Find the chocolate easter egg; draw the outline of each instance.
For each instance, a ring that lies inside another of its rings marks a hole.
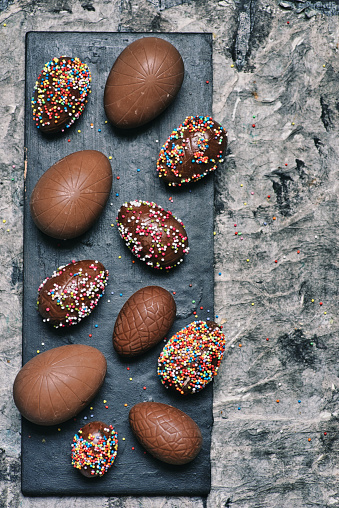
[[[167,463],[177,465],[185,464],[193,460],[198,454],[202,445],[202,437],[200,429],[194,420],[184,412],[170,405],[156,402],[141,402],[132,407],[129,414],[129,422],[133,432],[140,443],[151,455],[160,460]]]
[[[21,414],[28,420],[36,424],[45,426],[59,424],[78,414],[95,397],[105,378],[107,365],[104,355],[96,348],[89,346],[77,344],[71,344],[58,347],[39,354],[31,359],[21,369],[14,380],[13,391],[14,402]]]
[[[135,200],[131,202],[123,204],[118,213],[117,221],[119,233],[124,240],[127,246],[137,258],[156,269],[169,269],[180,264],[189,251],[187,234],[183,223],[170,212],[152,202]]]
[[[38,129],[46,133],[55,133],[68,128],[78,119],[84,110],[87,102],[87,97],[90,91],[91,75],[88,66],[77,58],[63,56],[54,58],[45,64],[37,79],[34,89],[34,93],[31,103],[33,111],[33,119]]]
[[[211,321],[195,321],[190,324],[171,337],[164,347],[158,359],[158,374],[162,383],[165,387],[175,390],[184,395],[196,393],[203,389],[216,375],[225,350],[225,337],[217,324]]]
[[[81,428],[73,438],[72,449],[72,465],[81,472],[82,475],[89,478],[103,476],[113,464],[117,454],[118,446],[118,437],[117,433],[112,425],[108,425],[100,421],[91,421]]]
[[[160,38],[154,37],[144,37],[133,42],[127,46],[117,58],[109,74],[104,91],[104,106],[107,117],[113,125],[124,129],[135,128],[147,123],[164,111],[175,98],[181,87],[184,76],[184,64],[181,56],[175,47],[170,43]]]
[[[180,186],[187,183],[199,180],[217,168],[217,164],[221,161],[227,146],[227,137],[225,129],[209,116],[188,116],[171,134],[161,149],[157,162],[157,170],[159,175],[169,186]]]
[[[56,328],[75,325],[92,312],[97,305],[104,293],[108,278],[108,272],[100,262],[92,260],[82,260],[70,263],[55,270],[51,276],[46,278],[38,288],[38,310],[44,321],[52,325]]]
[[[37,227],[44,233],[56,239],[69,239],[77,237],[87,231],[98,219],[106,203],[110,193],[112,182],[112,171],[108,158],[100,152],[95,150],[83,150],[69,155],[58,161],[45,172],[38,181],[32,193],[30,203],[31,216]]]
[[[115,349],[121,356],[130,357],[139,355],[151,348],[163,339],[171,327],[174,321],[176,313],[176,305],[173,297],[168,291],[161,287],[157,286],[147,286],[136,291],[125,303],[120,311],[114,326],[113,339],[113,344]]]

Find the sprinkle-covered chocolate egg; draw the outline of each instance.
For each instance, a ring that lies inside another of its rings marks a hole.
[[[218,325],[211,321],[195,321],[190,324],[171,337],[164,347],[158,359],[158,374],[162,383],[165,387],[175,390],[184,395],[196,393],[203,389],[216,375],[225,350],[225,337]]]
[[[104,355],[97,349],[93,347],[79,344],[71,344],[58,347],[41,353],[31,359],[21,368],[14,381],[13,392],[14,401],[21,414],[28,420],[36,424],[45,426],[59,424],[77,415],[97,394],[105,378],[107,365]]]
[[[33,111],[33,119],[37,128],[46,133],[56,133],[70,127],[80,116],[84,110],[87,102],[87,97],[90,91],[91,75],[88,66],[77,58],[63,56],[54,58],[45,64],[36,82],[31,103]]]
[[[108,271],[100,262],[92,260],[83,260],[72,262],[55,270],[51,276],[46,278],[38,288],[38,310],[42,317],[44,322],[47,322],[57,328],[75,325],[92,312],[97,305],[104,293],[108,278]]]
[[[184,64],[181,56],[175,47],[170,43],[158,37],[144,37],[133,42],[127,46],[117,58],[108,76],[104,93],[104,106],[107,117],[114,126],[124,129],[136,128],[147,123],[152,120],[165,110],[175,98],[181,87],[184,76]]]
[[[152,202],[135,200],[131,202],[123,204],[118,213],[117,222],[119,231],[127,246],[137,258],[156,269],[169,269],[180,264],[189,251],[187,234],[183,223],[170,212]]]
[[[86,232],[98,219],[108,199],[112,184],[112,170],[108,158],[101,152],[94,150],[84,150],[67,155],[52,166],[40,177],[33,190],[30,201],[30,209],[33,220],[38,228],[44,233],[56,239],[72,239]]]
[[[178,128],[174,129],[170,136],[162,147],[157,162],[157,169],[159,176],[170,186],[180,186],[187,183],[199,180],[217,168],[218,162],[221,162],[227,146],[227,136],[226,132],[222,126],[208,116],[189,116],[185,120]]]
[[[113,344],[115,349],[121,356],[128,357],[133,357],[141,354],[153,347],[163,339],[171,327],[174,321],[176,313],[176,305],[173,297],[168,291],[161,287],[157,286],[147,286],[136,291],[125,303],[120,311],[114,326],[113,339]]]
[[[202,435],[200,429],[194,420],[184,412],[170,405],[157,402],[141,402],[132,407],[129,414],[129,422],[133,432],[140,443],[151,455],[160,460],[167,463],[177,465],[185,464],[193,460],[198,454],[202,445]]]
[[[73,439],[71,456],[72,458],[72,465],[79,470],[82,475],[88,478],[100,477],[104,475],[113,464],[117,455],[118,445],[118,437],[117,433],[112,425],[108,425],[100,421],[94,421],[88,423],[80,429]]]

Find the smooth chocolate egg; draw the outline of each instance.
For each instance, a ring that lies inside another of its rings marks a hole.
[[[141,402],[132,407],[129,414],[129,422],[133,432],[140,443],[151,455],[160,460],[167,463],[177,465],[185,464],[193,460],[198,454],[202,445],[202,435],[199,427],[193,419],[184,412],[170,405],[156,402]]]
[[[184,66],[182,58],[177,49],[170,43],[161,38],[153,37],[144,37],[133,42],[127,46],[117,58],[108,76],[104,93],[104,106],[107,117],[114,126],[125,129],[135,128],[145,124],[152,120],[165,110],[175,98],[181,87],[184,76]]]
[[[51,276],[46,278],[38,288],[38,310],[44,321],[52,325],[56,328],[72,326],[78,323],[85,317],[91,314],[103,295],[108,278],[108,271],[100,262],[92,260],[81,260],[72,262],[55,270]]]
[[[56,239],[71,239],[77,237],[87,231],[96,222],[103,210],[109,196],[112,184],[112,170],[108,158],[101,152],[94,150],[84,150],[67,155],[52,166],[40,177],[33,190],[30,201],[31,216],[37,227],[44,233]]]
[[[100,421],[91,421],[81,428],[73,438],[72,449],[72,465],[81,472],[82,475],[88,478],[100,477],[104,475],[113,464],[117,455],[118,445],[118,437],[117,433],[112,425],[108,425]]]
[[[227,146],[227,135],[224,128],[209,116],[188,116],[178,128],[174,129],[161,149],[157,163],[157,169],[159,176],[170,186],[178,186],[199,180],[217,168],[218,162],[221,162]]]
[[[149,266],[156,269],[169,269],[180,264],[183,260],[185,255],[189,252],[188,239],[184,224],[170,212],[152,202],[135,200],[131,202],[123,204],[118,213],[117,221],[119,233],[124,240],[127,246],[137,258],[144,262]]]
[[[99,350],[93,347],[79,344],[72,344],[58,347],[41,353],[31,359],[21,368],[14,381],[13,392],[14,401],[21,414],[28,420],[36,424],[45,426],[59,424],[78,414],[95,396],[99,390],[105,378],[107,366],[105,357]]]
[[[120,311],[114,326],[113,339],[113,343],[115,350],[122,356],[129,357],[138,356],[154,346],[163,339],[171,327],[174,321],[176,313],[176,305],[173,297],[168,291],[161,287],[157,286],[147,286],[136,291],[125,303]]]
[[[158,359],[158,374],[163,385],[167,388],[173,389],[183,395],[192,394],[201,391],[217,374],[225,349],[225,337],[221,330],[222,327],[211,321],[195,321],[190,324],[171,337],[164,347]]]

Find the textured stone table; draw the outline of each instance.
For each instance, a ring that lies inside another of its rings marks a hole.
[[[1,262],[0,285],[0,396],[0,506],[9,508],[54,506],[107,508],[162,507],[294,508],[339,506],[338,479],[338,224],[339,32],[338,3],[330,2],[223,0],[190,1],[178,0],[42,0],[38,2],[1,0],[0,5],[0,115],[2,122],[0,137],[0,256]],[[24,498],[20,491],[20,417],[12,401],[11,386],[21,364],[22,251],[24,162],[23,158],[25,34],[28,30],[80,31],[212,32],[214,36],[214,117],[228,129],[229,141],[225,172],[215,174],[215,309],[228,337],[227,353],[214,386],[214,424],[212,438],[212,488],[208,498]]]

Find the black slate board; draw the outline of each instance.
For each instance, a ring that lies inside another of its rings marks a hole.
[[[189,188],[176,191],[166,187],[156,174],[156,159],[161,146],[172,130],[182,122],[187,115],[212,115],[212,34],[156,34],[175,45],[183,57],[185,68],[184,83],[175,101],[159,118],[134,133],[119,133],[106,122],[103,106],[103,93],[107,75],[117,56],[127,45],[138,38],[154,34],[128,33],[97,33],[29,32],[26,39],[26,100],[25,123],[26,171],[24,229],[23,365],[39,352],[68,343],[81,343],[95,346],[105,354],[108,364],[107,376],[99,394],[89,407],[75,418],[57,427],[40,427],[22,419],[22,490],[25,495],[35,496],[56,495],[206,495],[210,489],[210,449],[213,387],[211,383],[205,390],[189,398],[183,398],[164,389],[156,375],[157,359],[164,343],[138,359],[130,362],[122,361],[113,350],[111,337],[115,320],[122,305],[137,289],[153,283],[175,292],[178,315],[171,332],[175,332],[195,319],[213,318],[214,275],[213,264],[213,203],[214,197],[213,174]],[[99,150],[112,157],[113,181],[112,192],[105,211],[93,228],[77,240],[60,242],[43,235],[33,224],[29,210],[29,199],[37,180],[56,161],[72,152],[88,148]],[[158,273],[135,259],[119,236],[115,221],[117,210],[124,201],[142,199],[153,201],[170,210],[185,223],[191,250],[183,264],[168,273]],[[70,330],[54,330],[42,321],[36,309],[37,289],[42,280],[58,266],[68,263],[73,259],[98,259],[109,269],[110,277],[105,295],[92,315]],[[56,55],[77,56],[89,65],[92,75],[92,93],[82,116],[66,133],[48,139],[37,130],[32,119],[31,100],[34,84],[44,64]],[[136,402],[151,400],[172,404],[188,413],[200,426],[204,440],[202,450],[197,458],[188,465],[177,467],[167,465],[145,454],[129,429],[128,411]],[[70,451],[73,434],[91,418],[114,424],[119,436],[118,456],[112,469],[102,478],[88,480],[70,465]]]

